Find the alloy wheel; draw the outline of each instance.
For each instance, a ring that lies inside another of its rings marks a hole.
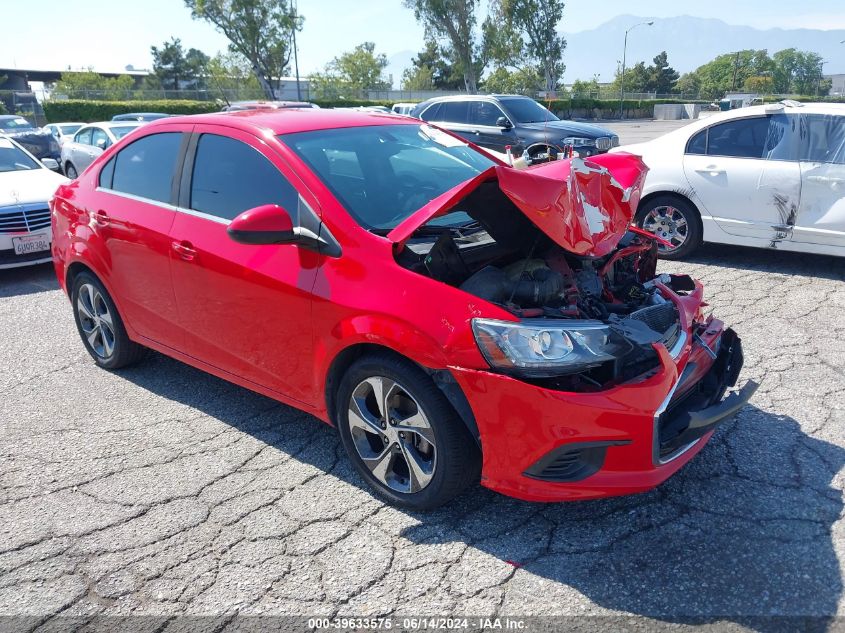
[[[86,283],[79,287],[76,306],[82,331],[89,345],[99,358],[108,359],[113,355],[115,348],[115,336],[113,319],[103,295],[94,285]]]
[[[665,251],[680,248],[687,240],[689,233],[689,226],[686,218],[680,210],[670,204],[656,207],[647,213],[643,220],[642,227],[646,231],[650,232],[672,244],[672,248],[660,244],[659,249]]]
[[[429,420],[417,401],[403,386],[391,379],[380,376],[372,376],[359,383],[353,391],[348,406],[348,425],[356,451],[366,467],[377,480],[394,491],[405,493],[415,493],[425,488],[431,481],[435,472],[437,457],[434,433]]]

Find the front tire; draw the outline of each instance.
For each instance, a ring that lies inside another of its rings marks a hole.
[[[74,180],[78,178],[78,173],[76,169],[71,162],[67,162],[65,166],[65,174],[69,179]]]
[[[677,260],[685,258],[692,254],[700,245],[702,241],[702,227],[700,215],[691,203],[679,197],[667,195],[659,195],[649,200],[639,208],[636,217],[637,226],[671,243],[673,248],[659,244],[659,257],[671,260]]]
[[[147,349],[129,339],[121,318],[113,301],[101,282],[93,274],[82,272],[73,279],[71,297],[77,329],[85,347],[98,366],[111,370],[127,366],[137,362],[145,355]]]
[[[479,479],[480,467],[480,451],[458,415],[428,375],[413,363],[389,354],[374,354],[362,357],[353,363],[339,384],[336,402],[338,432],[345,449],[356,470],[381,498],[394,505],[417,510],[431,509],[446,503]]]

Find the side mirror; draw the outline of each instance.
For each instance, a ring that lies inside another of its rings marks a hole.
[[[43,166],[53,171],[58,172],[59,170],[59,166],[58,162],[54,159],[50,158],[44,158],[40,161]]]
[[[507,129],[511,129],[513,126],[509,119],[503,116],[496,119],[496,126]]]
[[[227,230],[230,237],[233,241],[244,244],[257,245],[282,244],[299,243],[299,236],[295,233],[292,220],[288,212],[279,205],[271,204],[266,204],[243,212],[231,221]]]
[[[107,147],[107,140],[103,139],[98,139],[95,145],[98,149],[105,150]]]

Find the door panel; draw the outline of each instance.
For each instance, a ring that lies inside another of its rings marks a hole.
[[[684,172],[690,187],[692,196],[719,225],[724,231],[735,235],[776,240],[785,239],[796,216],[801,194],[800,168],[795,158],[795,145],[794,122],[783,115],[765,117],[747,117],[712,126],[704,137],[696,134],[684,157]]]
[[[804,115],[804,130],[801,160],[802,195],[796,223],[793,232],[793,241],[845,247],[845,116]]]
[[[175,298],[172,287],[170,268],[170,230],[175,217],[175,207],[171,205],[174,178],[184,135],[174,130],[141,137],[121,150],[114,158],[114,172],[109,181],[101,180],[99,188],[93,192],[93,208],[88,210],[108,252],[109,280],[118,297],[124,318],[137,333],[168,346],[179,348],[182,342]],[[103,172],[111,174],[110,167]]]
[[[178,213],[171,231],[173,283],[185,339],[185,352],[205,362],[294,399],[309,402],[313,393],[311,362],[314,353],[311,325],[311,292],[316,276],[319,254],[293,245],[243,245],[231,240],[226,231],[228,222],[240,212],[267,202],[278,204],[290,212],[296,226],[301,213],[311,212],[287,178],[279,172],[283,164],[260,140],[247,134],[225,129],[226,138],[213,134],[219,130],[212,126],[197,126],[198,137],[194,167],[185,166],[193,179],[189,199],[181,202],[192,211]]]

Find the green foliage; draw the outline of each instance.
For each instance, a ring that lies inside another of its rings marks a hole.
[[[624,88],[625,92],[652,92],[662,94],[667,94],[676,90],[679,75],[668,63],[668,57],[665,50],[653,58],[651,65],[647,66],[642,61],[635,64],[631,67],[625,69]],[[614,89],[618,91],[621,85],[621,69],[617,73],[612,85]]]
[[[195,114],[219,111],[221,106],[216,102],[209,101],[167,100],[133,101],[60,100],[52,99],[43,102],[44,111],[48,122],[71,121],[80,121],[87,122],[109,120],[115,115],[133,112],[159,112],[171,114]]]
[[[404,0],[405,7],[413,10],[417,21],[424,25],[427,39],[432,39],[442,44],[444,56],[452,66],[463,78],[466,91],[471,94],[477,93],[479,80],[486,64],[482,56],[482,48],[475,32],[477,21],[476,11],[481,0]]]
[[[238,53],[218,54],[211,58],[206,66],[207,78],[206,84],[209,91],[221,98],[226,93],[236,92],[243,95],[252,95],[252,98],[260,98],[263,93],[261,86],[251,69],[248,62]],[[225,91],[222,95],[220,91]]]
[[[798,50],[792,48],[779,51],[770,58],[766,50],[745,50],[721,55],[690,73],[685,83],[691,85],[697,84],[702,97],[709,99],[720,99],[725,93],[741,90],[763,93],[814,95],[826,95],[830,88],[822,77],[822,58],[816,53]]]
[[[375,44],[371,42],[364,42],[353,49],[335,58],[327,64],[323,72],[313,73],[309,79],[312,93],[318,98],[337,98],[341,96],[354,96],[366,90],[384,90],[389,89],[389,84],[382,79],[382,74],[388,63],[385,54],[375,55]]]
[[[125,98],[134,87],[134,79],[128,75],[122,75],[112,78],[108,78],[90,70],[82,72],[67,72],[63,73],[53,89],[54,93],[75,97],[86,92],[103,99],[118,99]]]
[[[0,102],[0,114],[7,114],[7,109],[5,105],[1,100]]]
[[[292,50],[292,37],[295,30],[302,30],[303,17],[296,14],[288,0],[184,0],[185,6],[191,10],[192,17],[210,22],[229,39],[229,51],[238,53],[248,60],[258,80],[269,98],[273,98],[273,91],[280,87],[280,78],[287,74]]]
[[[598,77],[594,76],[590,81],[576,80],[571,87],[571,93],[574,95],[584,95],[600,91],[601,87],[598,81]]]
[[[523,94],[529,96],[533,96],[544,87],[544,79],[538,68],[529,66],[512,71],[502,67],[496,68],[484,81],[485,92],[501,94]]]
[[[458,90],[464,86],[462,75],[446,60],[442,47],[432,39],[427,39],[425,47],[412,61],[412,66],[404,71],[402,81],[403,89],[412,90]],[[411,87],[405,87],[406,83],[410,86],[422,86],[417,88]],[[427,85],[430,76],[430,87],[422,87]]]
[[[182,47],[180,39],[173,37],[170,42],[165,42],[161,48],[151,45],[151,53],[153,60],[153,75],[146,79],[151,79],[149,86],[177,90],[181,88],[188,89],[205,89],[204,77],[209,59],[207,55],[198,49],[192,48],[186,52]]]

